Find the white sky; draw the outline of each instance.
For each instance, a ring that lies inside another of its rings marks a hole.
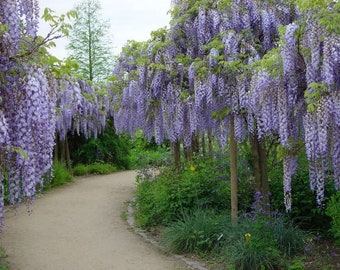
[[[170,16],[171,15],[167,14],[170,9],[171,0],[100,0],[102,8],[101,12],[103,19],[109,19],[111,27],[110,30],[110,37],[113,43],[113,50],[116,55],[119,53],[128,40],[145,41],[149,39],[151,31],[153,31],[165,26],[169,26]],[[40,8],[41,15],[46,7],[50,8],[55,11],[57,15],[64,14],[81,1],[71,0],[38,0]],[[57,40],[56,43],[57,47],[50,50],[51,54],[61,59],[67,57],[67,51],[64,49],[67,43],[67,39]],[[41,21],[39,25],[39,34],[44,36],[48,31],[49,27],[45,22]]]

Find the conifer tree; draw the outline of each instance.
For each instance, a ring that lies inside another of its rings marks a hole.
[[[70,53],[69,57],[74,60],[78,60],[79,67],[78,72],[86,79],[97,82],[102,81],[110,75],[114,59],[110,40],[108,34],[110,26],[109,21],[101,18],[101,6],[99,1],[95,0],[85,0],[75,7],[75,11],[77,12],[78,16],[73,25],[69,38],[69,43],[66,47]]]

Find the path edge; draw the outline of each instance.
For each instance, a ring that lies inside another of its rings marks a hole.
[[[144,231],[135,224],[135,219],[133,213],[134,213],[133,204],[135,200],[134,198],[133,200],[128,203],[126,220],[129,226],[134,232],[140,236],[146,241],[165,253],[168,253],[162,245],[152,237],[150,236]],[[209,268],[207,268],[206,264],[193,260],[182,255],[175,254],[171,254],[171,257],[172,256],[188,265],[191,269],[198,270],[209,270]]]

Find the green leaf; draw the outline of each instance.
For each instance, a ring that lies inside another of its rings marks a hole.
[[[2,24],[0,21],[0,35],[1,35],[8,31],[9,27],[8,24]]]
[[[30,159],[29,158],[27,152],[21,148],[13,146],[8,146],[7,145],[6,150],[10,152],[14,152],[18,154],[24,158],[26,160]]]

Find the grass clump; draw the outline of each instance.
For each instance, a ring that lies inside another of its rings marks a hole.
[[[229,264],[231,269],[238,269],[242,270],[255,269],[285,269],[290,259],[294,258],[297,254],[303,254],[305,246],[306,234],[291,223],[287,221],[284,217],[272,216],[255,220],[249,217],[241,218],[237,227],[228,226],[229,228],[224,241],[222,258]]]
[[[267,202],[267,198],[258,192],[255,195],[255,200],[251,207],[249,212],[239,218],[239,222],[238,226],[230,226],[228,232],[224,235],[227,235],[224,246],[224,251],[225,260],[229,262],[235,269],[245,270],[252,269],[279,269],[285,265],[289,259],[299,254],[303,254],[307,237],[307,234],[300,229],[282,214],[278,212],[270,210],[270,206]]]
[[[176,221],[168,225],[161,234],[162,240],[168,251],[175,253],[186,253],[209,254],[219,258],[228,265],[228,269],[248,270],[251,269],[257,270],[264,269],[287,269],[289,260],[300,254],[304,253],[307,234],[300,229],[280,213],[264,209],[259,199],[259,193],[256,200],[251,208],[251,211],[239,217],[237,226],[232,224],[228,213],[224,212],[217,212],[205,209],[198,209],[186,212]]]
[[[231,265],[230,269],[247,270],[257,270],[268,269],[272,270],[276,269],[281,260],[281,256],[277,249],[274,248],[270,245],[266,244],[261,240],[258,244],[254,241],[248,243],[241,239],[228,249],[227,257],[229,258],[228,263],[232,264]]]
[[[198,209],[190,213],[186,213],[177,221],[168,226],[162,233],[163,242],[168,251],[175,253],[208,252],[216,247],[217,240],[223,230],[223,227],[225,223],[225,217],[218,215],[213,211],[204,209]]]

